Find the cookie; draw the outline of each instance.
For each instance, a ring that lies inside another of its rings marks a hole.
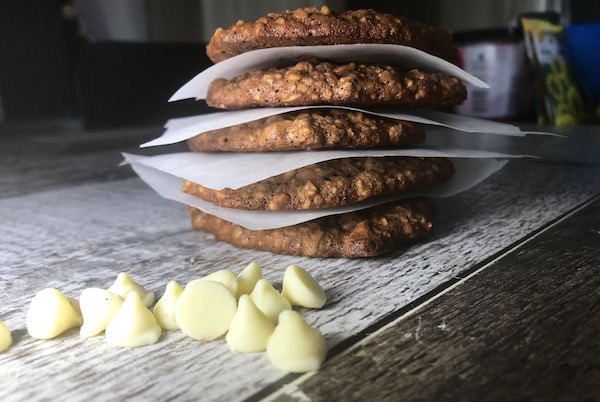
[[[325,161],[281,174],[234,190],[227,188],[220,190],[213,190],[188,181],[184,184],[182,191],[223,207],[251,210],[298,210],[315,209],[344,206],[363,201],[397,195],[403,192],[420,189],[446,181],[454,174],[453,162],[446,158],[389,157],[375,158],[366,158],[348,158]]]
[[[211,233],[219,240],[241,247],[299,256],[322,257],[343,257],[348,258],[371,257],[381,255],[401,245],[423,238],[432,231],[434,214],[432,201],[426,198],[416,198],[383,205],[359,211],[338,215],[334,215],[295,225],[276,229],[253,231],[205,213],[193,207],[189,208],[192,219],[192,227],[197,230]]]
[[[254,70],[228,80],[221,78],[212,81],[207,92],[206,101],[209,106],[224,109],[234,109],[256,107],[318,105],[328,104],[366,107],[371,106],[440,106],[461,104],[466,98],[468,92],[459,79],[438,73],[426,73],[415,69],[407,71],[386,65],[368,65],[353,63],[340,65],[314,60],[300,62],[292,66],[262,70]]]
[[[204,133],[186,140],[190,149],[197,152],[210,151],[256,152],[323,149],[344,149],[367,148],[394,146],[399,147],[423,143],[425,139],[424,130],[420,124],[380,117],[356,111],[340,109],[319,109],[276,115],[263,119]]]
[[[452,41],[452,33],[447,30],[439,29],[423,24],[410,21],[405,18],[377,12],[373,10],[359,10],[337,13],[324,6],[320,8],[312,7],[298,9],[292,12],[272,13],[253,22],[241,21],[227,29],[218,28],[206,48],[208,57],[215,63],[239,54],[256,49],[287,46],[331,45],[365,43],[398,44],[417,48],[453,62],[456,58],[457,50]]]

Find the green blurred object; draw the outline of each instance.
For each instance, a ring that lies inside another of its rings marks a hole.
[[[564,45],[562,40],[563,28],[548,21],[521,17],[528,57],[534,69],[536,76],[536,106],[538,117],[538,123],[542,124],[567,125],[573,125],[583,122],[585,117],[584,104],[578,88],[572,77],[571,70],[568,60],[563,57]]]

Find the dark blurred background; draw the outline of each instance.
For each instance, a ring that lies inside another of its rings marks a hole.
[[[178,0],[169,2],[156,0],[23,0],[25,1],[0,1],[0,123],[52,119],[72,119],[89,128],[118,126],[162,124],[169,118],[200,113],[208,110],[203,102],[186,101],[167,103],[168,98],[186,81],[211,64],[205,55],[204,46],[217,27],[233,25],[238,19],[254,20],[270,11],[280,11],[308,5],[328,5],[333,9],[372,8],[453,30],[458,35],[494,29],[504,30],[515,25],[522,13],[554,13],[563,25],[600,21],[600,2],[584,0],[559,1],[543,0],[481,0],[323,1]]]

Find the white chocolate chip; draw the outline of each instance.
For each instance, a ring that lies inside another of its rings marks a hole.
[[[219,282],[226,286],[230,291],[235,296],[238,289],[238,282],[237,277],[233,271],[224,269],[212,273],[204,277],[189,282],[186,286],[197,281],[212,281]]]
[[[175,316],[175,307],[179,297],[183,291],[183,287],[174,281],[170,281],[167,285],[164,293],[155,306],[153,312],[157,322],[163,330],[170,330],[179,329]]]
[[[2,321],[0,321],[0,352],[2,352],[9,348],[9,347],[12,343],[12,336],[10,331]]]
[[[162,331],[153,315],[143,303],[137,292],[130,292],[125,299],[121,307],[108,325],[105,330],[107,342],[112,345],[122,347],[136,347],[157,343]]]
[[[309,308],[321,308],[325,303],[327,299],[324,291],[315,279],[306,271],[297,265],[290,265],[286,270],[284,276],[282,290],[282,295],[289,301],[292,306],[299,306]]]
[[[270,282],[265,279],[260,279],[256,284],[254,289],[250,295],[250,297],[255,304],[266,316],[270,318],[272,322],[277,323],[279,315],[283,310],[290,310],[292,305],[278,292],[274,288]]]
[[[154,293],[145,291],[144,287],[135,282],[127,273],[122,272],[118,274],[118,275],[115,281],[108,289],[110,291],[117,294],[125,299],[131,291],[138,293],[143,303],[146,307],[150,307],[154,302],[155,297]]]
[[[82,291],[80,298],[80,305],[83,318],[83,324],[80,330],[80,335],[85,338],[97,335],[104,330],[121,307],[124,301],[122,297],[105,289],[93,288],[89,288]]]
[[[226,286],[219,282],[211,281],[193,281],[187,284],[177,301],[175,311],[176,317],[176,321],[182,331],[187,335],[195,339],[203,341],[209,341],[217,338],[225,334],[237,309],[237,303],[235,298],[231,292]]]
[[[42,339],[50,339],[55,337],[67,330],[74,327],[81,326],[83,321],[78,302],[74,299],[65,297],[59,290],[52,288],[46,288],[38,293],[32,300],[27,313],[26,322],[27,331],[33,338]]]
[[[229,330],[226,336],[226,340],[228,344],[233,351],[248,352],[257,352],[266,350],[267,341],[274,330],[275,326],[269,317],[260,311],[253,302],[248,295],[242,295],[239,300],[238,304],[238,308],[230,324]]]
[[[259,280],[263,278],[261,266],[255,262],[251,262],[237,277],[238,283],[238,289],[236,294],[236,298],[240,298],[241,295],[246,294],[250,294],[253,290],[256,284]]]
[[[318,370],[326,357],[327,347],[324,337],[319,330],[308,325],[301,317],[298,312],[291,310],[287,310],[282,312],[279,318],[279,322],[268,341],[266,350],[268,358],[274,365],[283,370],[290,372],[305,372]]]

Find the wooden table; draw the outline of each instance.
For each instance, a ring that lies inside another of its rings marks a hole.
[[[298,258],[236,248],[216,242],[211,236],[191,230],[186,207],[158,197],[126,167],[119,167],[121,151],[136,152],[136,145],[161,133],[158,127],[86,132],[71,124],[0,127],[0,319],[13,331],[13,346],[0,355],[0,400],[258,400],[264,398],[277,401],[396,400],[592,400],[600,398],[600,170],[600,131],[596,126],[566,129],[567,139],[529,138],[512,143],[516,147],[543,151],[544,160],[516,160],[476,188],[450,198],[437,200],[438,220],[433,237],[379,259],[359,260]],[[83,340],[74,329],[49,342],[32,339],[25,330],[25,316],[30,299],[45,287],[56,287],[68,296],[77,297],[85,287],[108,287],[122,270],[159,296],[170,279],[182,283],[224,267],[239,272],[252,260],[261,264],[266,278],[279,287],[286,267],[295,262],[311,272],[324,287],[329,300],[322,310],[300,310],[304,318],[323,332],[331,351],[321,371],[302,375],[285,374],[269,363],[264,353],[248,354],[232,353],[223,339],[203,345],[177,331],[164,332],[157,345],[123,350],[106,344],[103,335]],[[143,153],[182,150],[182,145],[145,151]]]

